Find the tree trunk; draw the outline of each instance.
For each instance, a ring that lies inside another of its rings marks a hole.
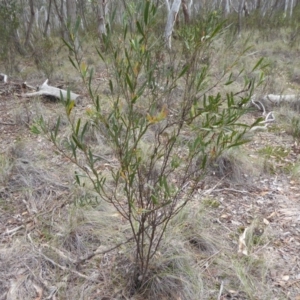
[[[32,29],[33,24],[35,15],[34,6],[33,0],[29,0],[30,10],[30,18],[28,27],[25,40],[24,46],[27,47],[29,43],[30,37],[30,36]]]
[[[49,6],[48,11],[47,18],[44,31],[44,36],[45,38],[48,34],[48,30],[50,21],[51,8],[52,0],[49,0]]]
[[[227,17],[230,12],[230,7],[229,0],[224,0],[223,3],[223,12],[225,17]]]
[[[173,4],[172,5],[168,14],[168,17],[165,30],[165,39],[167,48],[170,50],[171,49],[172,31],[173,33],[174,24],[175,24],[179,9],[180,9],[181,1],[182,0],[174,0]]]
[[[64,12],[63,5],[63,1],[61,1],[61,6],[59,9],[57,2],[57,0],[53,0],[57,16],[59,20],[61,26],[60,27],[61,34],[63,39],[67,38],[66,37],[67,29],[65,23]]]
[[[76,0],[66,0],[67,21],[68,34],[68,38],[71,43],[74,43],[75,52],[79,50],[79,42],[77,36],[75,36],[72,34],[76,23]]]
[[[185,22],[185,24],[189,24],[190,22],[190,16],[188,8],[187,0],[182,0],[182,6]]]
[[[97,25],[98,35],[101,42],[102,40],[102,35],[106,35],[106,4],[107,4],[105,0],[100,0],[100,1],[97,6]]]
[[[88,27],[88,25],[85,14],[86,14],[86,1],[84,0],[79,0],[78,2],[78,6],[80,14],[83,24],[84,29],[86,30]]]
[[[76,0],[66,0],[66,5],[67,17],[67,21],[70,26],[74,26],[74,25],[76,22]]]
[[[240,0],[239,8],[238,12],[239,16],[238,14],[239,18],[238,23],[238,33],[239,37],[241,35],[242,25],[243,12],[244,10],[245,0]]]

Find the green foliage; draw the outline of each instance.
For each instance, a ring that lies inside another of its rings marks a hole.
[[[283,161],[289,154],[289,150],[286,148],[282,146],[275,146],[277,147],[269,146],[270,145],[266,146],[260,150],[259,149],[259,153],[263,154],[266,158],[273,158],[277,161]]]
[[[188,52],[165,53],[163,41],[153,33],[152,26],[156,21],[156,7],[146,0],[143,5],[144,14],[136,24],[137,32],[129,31],[126,23],[122,34],[116,38],[110,30],[103,38],[104,51],[97,50],[101,59],[113,73],[108,85],[110,90],[109,98],[102,99],[93,83],[93,71],[78,58],[73,44],[65,42],[71,53],[75,53],[74,58],[70,58],[71,63],[80,73],[93,103],[93,108],[89,109],[86,117],[76,117],[73,112],[74,104],[68,97],[64,100],[66,113],[72,130],[71,136],[62,143],[60,132],[60,119],[56,121],[56,126],[50,132],[44,120],[40,119],[33,129],[35,133],[44,132],[62,153],[78,166],[79,170],[75,175],[77,184],[83,186],[89,181],[101,200],[110,203],[129,224],[135,245],[134,271],[131,280],[134,284],[133,289],[144,289],[147,283],[151,262],[157,252],[169,222],[193,197],[197,190],[197,184],[205,174],[206,167],[225,150],[246,143],[245,134],[251,127],[239,121],[247,112],[247,105],[256,86],[255,80],[245,78],[245,87],[237,93],[223,94],[211,91],[218,86],[229,86],[234,80],[230,71],[236,60],[228,67],[217,81],[210,81],[209,65],[204,67],[200,58],[222,32],[222,24],[218,24],[215,20],[204,40],[196,36],[199,32],[187,29],[188,34],[183,33],[181,43],[187,45]],[[102,168],[107,161],[101,154],[101,147],[88,141],[86,137],[93,130],[99,131],[104,145],[110,148],[110,158],[117,162],[109,170]],[[257,70],[261,61],[252,68]]]
[[[298,117],[293,117],[291,121],[291,133],[293,137],[295,140],[299,140],[300,138],[300,118]]]
[[[273,147],[268,145],[258,151],[261,154],[263,154],[265,160],[264,161],[264,170],[270,173],[275,174],[279,172],[284,172],[288,174],[290,174],[293,168],[293,163],[288,159],[289,153],[290,155],[290,150],[282,146],[277,146]]]
[[[51,79],[53,75],[56,64],[55,63],[57,60],[57,53],[59,52],[57,48],[57,44],[58,44],[60,48],[61,41],[50,38],[48,38],[42,37],[39,33],[34,39],[34,45],[35,45],[34,49],[32,49],[34,55],[33,58],[35,64],[38,70],[43,72],[45,74],[46,78]]]
[[[17,13],[18,11],[17,1],[9,1],[9,4],[4,1],[0,2],[0,59],[5,62],[5,66],[9,72],[13,64],[14,56],[14,51],[13,51],[15,44],[15,30],[18,28],[19,24]]]

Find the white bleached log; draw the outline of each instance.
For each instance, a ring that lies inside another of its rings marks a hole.
[[[300,96],[298,95],[280,95],[270,94],[265,96],[261,99],[267,104],[269,104],[278,105],[284,103],[291,104],[295,104],[299,102],[300,100]]]
[[[45,96],[52,96],[56,98],[61,99],[61,94],[66,101],[67,98],[67,94],[69,93],[65,90],[51,86],[48,85],[48,78],[42,85],[38,87],[36,92],[22,94],[23,97]],[[70,100],[77,102],[76,101],[77,99],[80,95],[70,92]],[[30,86],[25,83],[29,88]]]

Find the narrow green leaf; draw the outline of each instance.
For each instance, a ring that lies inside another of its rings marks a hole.
[[[91,91],[91,86],[94,72],[94,68],[91,68],[90,70],[89,79],[88,83],[90,91]]]
[[[142,28],[140,23],[137,21],[136,24],[138,30],[141,35],[145,38],[144,32]]]
[[[133,93],[134,92],[134,88],[129,76],[127,72],[125,76],[126,76],[126,81],[130,89],[130,92]]]
[[[264,59],[263,56],[262,59],[261,57],[253,68],[251,72],[255,71],[261,64]]]
[[[58,133],[58,132],[60,125],[60,120],[61,122],[60,115],[57,120],[57,122],[55,127],[55,131],[54,136],[56,140]]]
[[[97,95],[96,100],[96,111],[99,112],[100,112],[101,108],[100,103],[100,99],[99,95]]]
[[[79,176],[77,172],[75,172],[75,178],[78,185],[80,185],[80,180]]]
[[[82,130],[80,137],[81,142],[82,142],[84,135],[87,130],[88,126],[88,122],[86,122]]]
[[[84,145],[80,143],[75,135],[73,133],[72,138],[76,145],[79,149],[84,150]]]
[[[227,81],[224,85],[229,85],[233,83],[235,81],[233,80],[229,80],[231,81]]]
[[[157,196],[156,196],[152,194],[151,197],[151,199],[154,205],[157,205],[158,204],[158,200]]]
[[[36,125],[32,125],[30,128],[31,132],[34,134],[40,134],[41,132]]]
[[[164,175],[162,180],[164,188],[166,192],[167,196],[170,196],[170,191],[169,186],[166,179],[166,175],[165,177]]]
[[[217,25],[214,30],[210,35],[209,38],[211,39],[215,36],[220,32],[222,28],[225,23],[225,21],[223,21],[223,22]]]
[[[204,155],[202,161],[201,165],[201,169],[205,169],[207,161],[207,155]]]
[[[113,85],[112,80],[109,80],[109,87],[112,94],[113,92],[114,88],[113,90]]]
[[[68,42],[64,39],[62,39],[64,43],[68,48],[70,51],[74,53],[74,50],[72,46],[71,46],[69,42]]]
[[[190,66],[187,64],[186,64],[181,71],[178,77],[179,78],[181,78],[188,70]]]
[[[90,148],[88,151],[88,156],[91,169],[94,169],[94,161],[95,163],[94,159],[93,154]]]
[[[75,129],[75,133],[77,137],[79,132],[80,127],[81,119],[79,118],[77,122],[76,128]]]
[[[124,41],[126,40],[128,29],[128,25],[126,24],[124,29],[124,33],[123,37]]]
[[[146,26],[148,24],[149,16],[149,12],[150,2],[151,1],[147,0],[145,4],[144,17],[144,22]]]
[[[75,69],[79,71],[79,69],[75,62],[72,58],[72,57],[69,56],[69,60]]]
[[[244,144],[252,140],[248,139],[245,139],[243,140],[242,140],[238,142],[236,142],[228,146],[228,148],[236,147]]]
[[[75,105],[75,102],[73,101],[69,101],[67,102],[66,103],[66,112],[68,117],[70,116],[71,112]]]
[[[105,60],[103,56],[100,52],[98,48],[96,48],[96,50],[98,54],[101,59],[101,60],[105,62]]]
[[[76,36],[77,35],[81,20],[80,16],[78,16],[74,27],[74,36]]]
[[[77,155],[76,152],[77,148],[75,144],[71,141],[70,141],[69,145],[70,145],[72,152],[74,158],[77,159]]]

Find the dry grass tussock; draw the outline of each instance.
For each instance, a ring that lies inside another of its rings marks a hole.
[[[126,244],[113,251],[105,252],[110,248],[130,237],[130,231],[127,224],[110,206],[103,203],[92,202],[87,206],[85,201],[79,201],[80,197],[92,198],[91,194],[86,194],[73,188],[66,193],[66,187],[52,181],[50,174],[28,163],[25,164],[17,160],[14,167],[18,172],[14,193],[24,188],[31,191],[27,194],[26,203],[19,200],[21,206],[13,212],[19,211],[21,216],[13,222],[20,222],[23,227],[14,232],[8,230],[16,228],[18,224],[6,222],[11,226],[1,235],[2,243],[0,261],[2,273],[1,282],[1,292],[8,299],[32,299],[40,296],[44,299],[101,299],[106,296],[115,299],[124,299],[122,295],[129,296],[137,283],[131,281],[133,269],[134,244]],[[222,276],[236,287],[237,282],[246,286],[248,294],[255,294],[253,282],[262,267],[256,258],[253,263],[246,259],[235,257],[230,253],[231,246],[229,242],[220,238],[226,231],[213,221],[213,210],[198,198],[192,202],[172,220],[161,248],[151,266],[143,295],[135,295],[132,299],[206,299],[217,296],[219,283],[209,278],[216,269],[221,270]],[[78,265],[78,261],[96,251],[102,253]],[[54,198],[59,192],[64,193],[58,200]],[[49,194],[52,187],[57,193]],[[77,205],[70,204],[76,199]],[[27,212],[22,217],[22,211]]]

